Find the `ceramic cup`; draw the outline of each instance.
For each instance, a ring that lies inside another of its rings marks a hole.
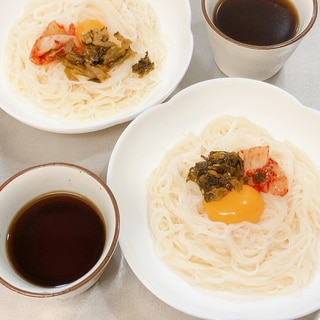
[[[116,248],[118,239],[120,219],[116,201],[110,189],[106,186],[104,182],[91,172],[84,168],[75,165],[64,163],[51,163],[28,168],[16,174],[10,178],[0,186],[0,283],[12,290],[18,293],[29,296],[38,298],[59,297],[69,297],[80,293],[86,290],[90,287],[97,281],[104,271]],[[27,203],[31,200],[47,193],[57,192],[58,191],[75,193],[90,200],[101,213],[101,217],[105,226],[106,233],[105,242],[100,257],[93,267],[85,274],[73,282],[53,287],[45,287],[37,285],[26,280],[17,273],[15,271],[8,257],[6,244],[8,231],[9,227],[17,212]]]
[[[220,70],[226,75],[230,77],[239,77],[250,78],[258,80],[265,80],[276,74],[283,66],[287,60],[294,51],[301,41],[311,29],[316,19],[318,8],[317,0],[291,0],[292,4],[296,7],[299,18],[299,24],[298,29],[294,37],[285,42],[274,45],[262,46],[250,45],[236,41],[222,33],[213,22],[213,12],[219,0],[201,0],[201,5],[203,14],[207,28],[210,42],[212,48],[215,61]]]

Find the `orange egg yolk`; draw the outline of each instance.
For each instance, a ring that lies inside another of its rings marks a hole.
[[[99,30],[103,28],[104,26],[105,25],[96,20],[92,20],[88,19],[78,23],[76,27],[76,35],[78,39],[81,39],[83,34],[90,31],[90,30],[99,29]]]
[[[217,201],[211,201],[209,202],[203,201],[203,207],[205,212],[212,221],[217,221],[227,223],[225,224],[239,223],[243,221],[247,221],[253,223],[257,223],[264,209],[264,203],[262,198],[259,192],[252,187],[244,184],[241,191],[233,190],[221,199]]]

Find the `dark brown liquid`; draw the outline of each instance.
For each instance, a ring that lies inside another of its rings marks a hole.
[[[57,286],[69,283],[79,278],[92,268],[99,258],[104,247],[106,233],[102,218],[97,208],[86,199],[75,194],[61,193],[54,193],[45,195],[33,200],[20,210],[8,229],[7,252],[13,266],[20,275],[30,282],[47,287]]]
[[[299,21],[297,12],[293,4],[288,0],[221,0],[214,9],[213,16],[213,21],[218,29],[231,38],[240,42],[253,45],[258,45],[262,46],[278,44],[286,41],[295,36]]]

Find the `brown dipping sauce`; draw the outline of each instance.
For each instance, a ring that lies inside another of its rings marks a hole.
[[[104,247],[106,236],[106,230],[100,212],[92,202],[82,196],[71,193],[58,192],[46,194],[31,201],[19,211],[9,227],[7,239],[7,253],[14,269],[29,282],[46,287],[53,287],[69,283],[76,280],[90,270],[99,259]]]
[[[213,13],[213,21],[217,28],[226,35],[233,39],[246,44],[264,46],[278,44],[289,40],[294,37],[297,31],[299,20],[298,14],[296,9],[290,0],[220,0],[216,6]]]

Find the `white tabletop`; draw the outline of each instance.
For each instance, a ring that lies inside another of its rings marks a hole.
[[[28,298],[14,293],[0,285],[0,319],[5,320],[51,319],[60,320],[85,320],[89,319],[98,320],[102,319],[115,320],[147,320],[151,319],[156,320],[191,320],[196,318],[186,315],[165,304],[146,289],[139,281],[130,269],[118,247],[108,267],[102,277],[94,287],[77,297],[64,300],[40,300]],[[127,123],[97,132],[77,135],[66,135],[43,132],[20,123],[0,110],[0,184],[19,170],[38,164],[57,161],[70,162],[83,166],[105,179],[109,158],[115,143],[122,132],[126,128]],[[296,97],[306,106],[320,110],[320,23],[319,18],[313,29],[303,41],[282,70],[268,82],[281,87]],[[192,15],[192,29],[194,37],[194,52],[190,66],[185,76],[175,92],[200,81],[224,76],[216,67],[209,45],[201,11],[199,0],[190,0]],[[320,312],[302,318],[306,320],[320,319]]]

